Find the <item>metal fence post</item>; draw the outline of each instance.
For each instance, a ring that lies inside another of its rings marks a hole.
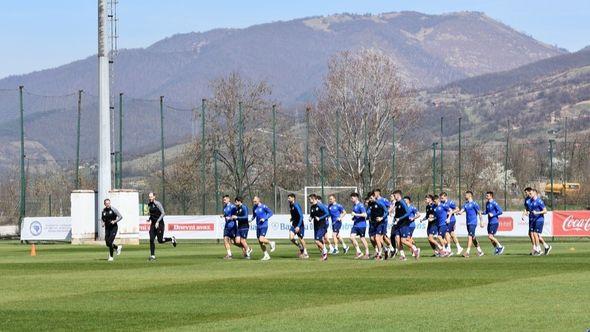
[[[214,151],[214,167],[215,187],[215,194],[216,208],[215,213],[219,213],[220,211],[220,207],[219,203],[220,199],[219,178],[218,169],[218,152],[216,148]]]
[[[166,201],[165,180],[165,153],[164,149],[165,145],[164,140],[164,108],[163,104],[164,100],[164,96],[160,96],[160,115],[161,137],[161,186],[162,198],[162,202],[166,207]]]
[[[336,186],[340,186],[340,132],[340,110],[336,108],[336,148],[335,146],[336,152],[336,174],[337,172],[336,179]]]
[[[324,151],[325,147],[323,146],[321,147],[320,148],[320,174],[321,190],[321,194],[323,199],[325,200],[325,195],[324,188],[325,184],[324,179],[325,181],[324,174]]]
[[[395,119],[392,118],[392,149],[391,168],[392,166],[391,175],[391,186],[392,191],[395,190],[396,186],[396,157],[395,136]]]
[[[201,186],[202,208],[202,215],[206,215],[206,195],[205,172],[205,152],[206,148],[205,143],[206,145],[205,136],[205,122],[206,100],[202,98],[201,111]]]
[[[241,195],[242,184],[243,178],[242,180],[243,171],[245,172],[244,168],[243,143],[244,134],[243,117],[243,113],[242,104],[241,100],[238,104],[238,166],[237,168],[238,172],[238,176],[240,188],[238,188],[240,192],[239,194]]]
[[[550,203],[552,212],[554,209],[554,184],[553,163],[554,141],[552,138],[550,141],[549,139],[550,147],[550,181],[551,199]]]
[[[437,189],[436,188],[436,148],[438,143],[434,142],[432,144],[432,168],[433,194],[436,194]]]
[[[119,166],[118,168],[119,176],[117,188],[122,189],[123,159],[123,93],[119,93],[119,152],[118,150]]]
[[[458,186],[457,199],[460,200],[462,192],[461,191],[461,187],[462,165],[462,133],[461,129],[462,117],[459,117],[458,120]]]
[[[564,143],[563,164],[563,183],[562,187],[563,193],[563,209],[567,211],[567,136],[568,126],[567,128],[568,119],[569,118],[565,117],[564,126]]]
[[[305,149],[306,176],[305,174],[306,183],[305,184],[306,186],[310,184],[310,161],[309,156],[310,124],[310,114],[311,108],[307,106],[305,116],[306,128]]]
[[[440,190],[444,192],[443,185],[444,172],[443,165],[443,121],[444,117],[441,117],[440,126]]]
[[[509,147],[509,130],[508,128],[506,139],[505,150],[504,171],[504,208],[508,210],[508,201],[507,197],[508,193],[507,186],[508,163],[508,159],[509,153],[508,154]],[[510,124],[508,124],[509,128]]]
[[[273,210],[277,211],[276,210],[277,206],[277,199],[276,195],[277,187],[277,155],[276,132],[276,106],[274,103],[272,106],[272,148],[273,170]]]

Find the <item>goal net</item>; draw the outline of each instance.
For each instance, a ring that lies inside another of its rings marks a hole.
[[[288,190],[277,186],[278,195],[277,208],[275,213],[284,214],[290,214],[288,199],[288,195],[291,193],[295,194],[297,200],[304,210],[304,214],[308,214],[308,204],[307,195],[313,194],[322,195],[322,187],[318,186],[307,186],[299,190]],[[325,204],[328,204],[328,196],[334,195],[339,203],[345,206],[349,205],[349,197],[351,192],[359,192],[356,186],[324,186],[322,199]]]

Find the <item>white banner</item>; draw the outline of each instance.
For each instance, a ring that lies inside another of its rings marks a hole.
[[[165,231],[165,236],[174,236],[180,239],[223,239],[224,219],[218,216],[210,215],[208,216],[168,216],[164,218],[166,226]],[[513,237],[528,237],[528,217],[523,216],[522,212],[504,212],[499,218],[498,236]],[[275,215],[270,218],[267,237],[271,239],[289,239],[290,215]],[[340,233],[342,237],[348,238],[353,224],[350,215],[346,215],[343,219]],[[457,235],[463,237],[467,236],[466,224],[464,215],[456,216],[457,220],[455,229]],[[427,238],[427,222],[416,222],[416,228],[414,234],[414,238]],[[146,221],[146,217],[140,217],[140,239],[149,239],[149,225]],[[545,225],[542,235],[551,236],[551,229],[552,213],[547,213],[545,217]],[[305,216],[305,239],[313,239],[313,223],[308,221],[308,216]],[[477,236],[487,236],[487,217],[483,216],[484,228],[477,227],[476,232]],[[256,225],[251,223],[248,239],[256,239]],[[332,237],[332,224],[328,230],[328,236]],[[388,235],[392,226],[391,217],[388,226]],[[368,237],[368,227],[366,235]]]
[[[67,241],[71,241],[71,217],[27,217],[23,219],[21,230],[21,240],[38,240]]]
[[[219,216],[206,215],[204,216],[182,216],[166,215],[164,218],[165,223],[164,236],[169,237],[174,236],[178,239],[219,239],[223,238],[223,219]],[[139,239],[149,239],[149,232],[150,224],[147,220],[148,216],[139,216]]]
[[[174,236],[179,239],[223,239],[224,220],[220,216],[212,215],[204,216],[165,216],[165,237]],[[21,240],[44,240],[71,241],[71,217],[28,217],[23,220],[21,231]],[[528,237],[528,217],[523,216],[522,212],[505,212],[499,218],[500,223],[497,235],[501,237]],[[271,239],[288,239],[291,225],[289,215],[274,215],[269,221],[267,237]],[[149,239],[149,224],[146,216],[141,216],[138,221],[139,225],[139,239]],[[351,215],[346,215],[343,219],[340,235],[345,238],[349,238],[352,225]],[[467,232],[465,222],[465,215],[457,216],[456,229],[456,234],[461,237],[467,237]],[[426,232],[427,222],[416,222],[416,228],[414,234],[414,238],[427,238]],[[543,236],[552,236],[552,228],[553,212],[545,214],[545,224]],[[313,239],[313,223],[309,222],[305,215],[305,239]],[[477,236],[487,236],[487,217],[483,217],[484,227],[477,227],[476,232]],[[251,223],[248,239],[256,239],[256,225]],[[328,236],[332,236],[332,224],[328,230]],[[388,230],[389,235],[392,224],[390,219]]]

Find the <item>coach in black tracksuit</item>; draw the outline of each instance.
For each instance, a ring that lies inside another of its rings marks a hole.
[[[101,217],[103,224],[105,228],[105,239],[106,245],[109,249],[109,256],[108,260],[111,261],[113,260],[113,254],[116,249],[118,254],[120,253],[119,246],[115,245],[114,242],[118,229],[118,222],[122,220],[122,216],[117,209],[111,206],[110,199],[104,199],[104,205],[105,207],[102,211]]]
[[[154,193],[149,193],[148,197],[149,201],[148,203],[150,228],[149,232],[150,238],[150,255],[149,260],[155,260],[155,241],[157,237],[158,244],[159,243],[173,242],[172,243],[175,248],[177,244],[175,237],[168,237],[164,238],[164,231],[165,225],[163,219],[165,215],[164,209],[161,203],[155,199],[156,197]]]

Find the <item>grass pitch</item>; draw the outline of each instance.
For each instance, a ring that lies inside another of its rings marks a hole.
[[[317,250],[311,249],[312,259],[304,262],[295,258],[295,246],[280,242],[270,262],[260,262],[260,248],[256,247],[252,261],[237,259],[227,261],[220,259],[226,252],[221,244],[180,242],[178,247],[157,246],[157,262],[147,262],[148,248],[145,243],[140,246],[126,246],[114,262],[106,262],[107,249],[102,247],[47,244],[37,246],[38,257],[29,257],[30,246],[11,242],[0,242],[0,330],[167,330],[171,331],[260,330],[272,331],[307,330],[357,331],[362,330],[392,330],[507,331],[511,330],[584,331],[590,328],[590,242],[583,240],[572,242],[555,242],[552,254],[546,257],[530,257],[525,239],[505,241],[506,254],[498,257],[490,255],[491,247],[486,243],[484,257],[438,259],[425,257],[419,261],[356,261],[351,255],[332,257],[326,262],[319,262]],[[426,244],[420,241],[424,254],[429,255]]]

